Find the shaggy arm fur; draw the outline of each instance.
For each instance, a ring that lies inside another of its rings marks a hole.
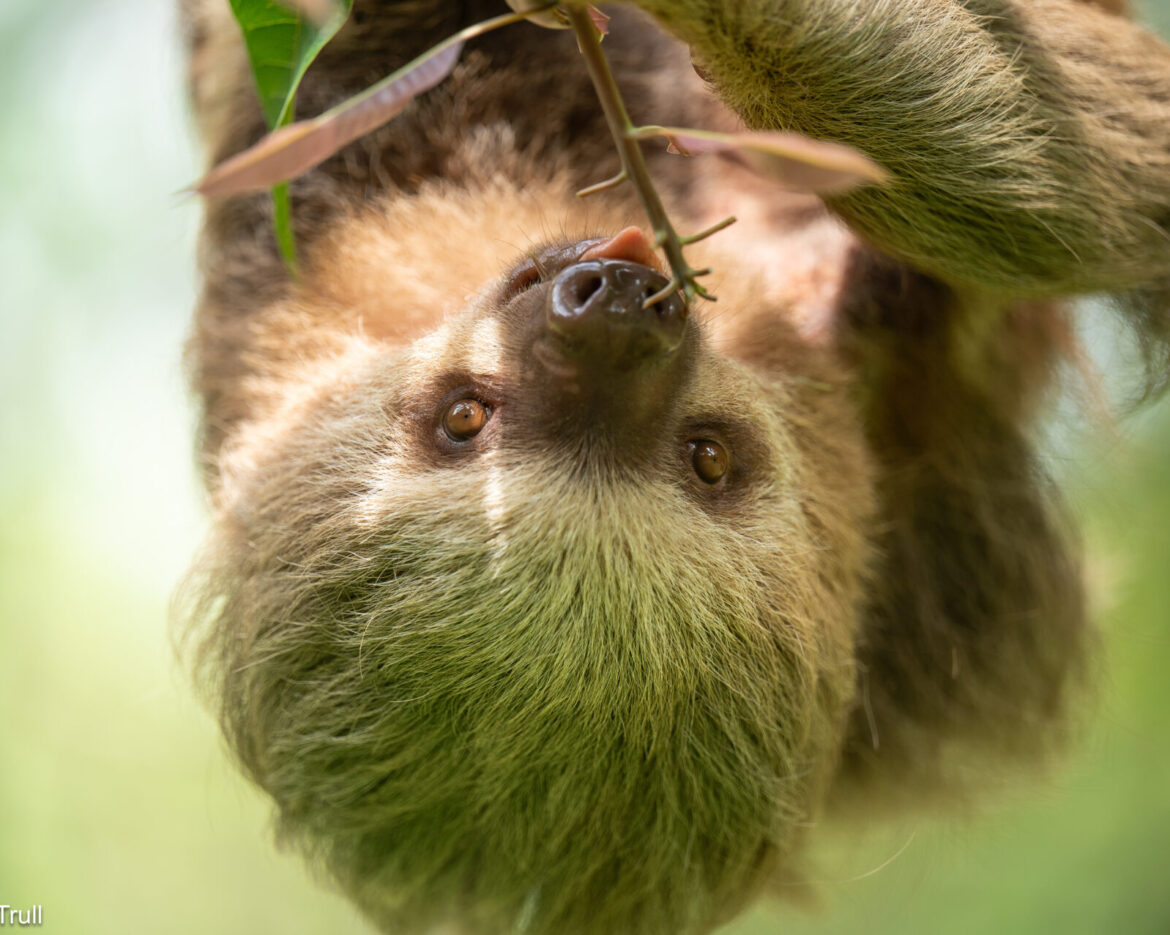
[[[783,128],[854,145],[891,170],[896,181],[887,188],[865,190],[837,200],[833,207],[876,246],[948,282],[994,294],[1031,297],[1132,289],[1166,277],[1170,264],[1170,127],[1165,103],[1170,90],[1170,55],[1160,41],[1118,16],[1071,0],[782,0],[636,0],[687,43],[726,101],[754,128]]]
[[[1034,449],[1034,414],[1070,341],[1058,306],[1037,299],[1094,291],[1131,293],[1127,314],[1148,344],[1152,385],[1165,381],[1170,235],[1170,49],[1116,14],[1119,5],[1052,0],[636,0],[682,39],[728,103],[753,127],[789,129],[854,145],[891,170],[894,182],[837,199],[832,205],[862,236],[897,260],[859,249],[837,321],[843,348],[858,362],[867,435],[879,467],[877,561],[859,649],[859,703],[845,749],[841,789],[927,792],[978,783],[987,754],[1039,755],[1062,734],[1070,687],[1079,683],[1092,638],[1086,622],[1078,559],[1056,490]]]

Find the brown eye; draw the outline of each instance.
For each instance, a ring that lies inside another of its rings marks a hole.
[[[718,483],[727,473],[730,465],[730,457],[723,445],[711,440],[705,439],[689,442],[692,466],[697,476],[704,482],[708,484]]]
[[[442,416],[442,427],[452,441],[466,441],[478,434],[485,427],[491,416],[491,412],[485,404],[475,399],[462,399],[449,406]]]

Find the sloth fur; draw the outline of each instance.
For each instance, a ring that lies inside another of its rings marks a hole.
[[[1075,542],[1036,450],[1037,423],[1073,342],[1060,299],[1106,291],[1148,347],[1152,388],[1163,374],[1170,265],[1170,53],[1108,3],[1043,0],[641,0],[615,13],[606,49],[639,122],[780,128],[852,144],[891,171],[892,184],[821,202],[761,186],[733,165],[651,155],[674,217],[697,228],[735,209],[742,222],[690,252],[713,268],[718,304],[696,309],[669,393],[570,404],[529,340],[549,285],[513,295],[517,263],[640,223],[632,190],[575,200],[572,191],[616,172],[616,157],[571,36],[522,24],[470,44],[452,78],[292,187],[303,274],[294,283],[280,264],[265,196],[209,204],[201,248],[203,287],[189,358],[204,410],[201,446],[215,529],[185,592],[181,642],[244,771],[274,799],[281,837],[307,852],[385,932],[689,935],[710,931],[775,882],[798,875],[804,837],[834,807],[964,794],[1009,759],[1034,759],[1060,742],[1091,645]],[[308,116],[361,89],[459,27],[504,10],[503,0],[357,0],[351,20],[309,73],[298,106]],[[183,0],[195,114],[213,162],[243,149],[265,131],[241,45],[225,0]],[[458,451],[440,441],[436,422],[450,401],[469,394],[492,402],[488,427]],[[719,438],[734,467],[718,486],[696,480],[685,452],[690,438]],[[722,104],[691,71],[687,47]]]

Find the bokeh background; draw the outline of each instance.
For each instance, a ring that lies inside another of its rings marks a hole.
[[[183,389],[179,354],[194,297],[193,253],[199,206],[174,194],[197,175],[197,152],[186,113],[171,0],[1,0],[0,19],[0,905],[44,905],[44,931],[67,933],[360,933],[368,930],[343,900],[315,885],[299,862],[271,847],[266,804],[229,769],[210,719],[198,708],[171,655],[167,634],[168,597],[200,540],[205,519],[192,465],[193,408]],[[1090,568],[1108,647],[1101,701],[1083,742],[1055,776],[1009,787],[974,821],[953,818],[838,832],[818,856],[819,907],[757,909],[726,930],[729,935],[784,933],[1028,933],[1166,935],[1170,927],[1170,410],[1162,406],[1103,434],[1072,409],[1052,450],[1087,527]],[[1147,0],[1146,18],[1170,36],[1170,0]]]

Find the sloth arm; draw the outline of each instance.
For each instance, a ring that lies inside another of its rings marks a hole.
[[[1034,758],[1060,738],[1068,697],[1084,676],[1093,641],[1086,617],[1078,555],[1059,495],[1036,452],[1034,420],[1068,342],[1058,298],[1088,292],[1126,293],[1126,318],[1149,338],[1152,388],[1165,380],[1170,272],[1170,57],[1164,44],[1117,15],[1068,0],[637,0],[685,43],[731,107],[752,127],[792,130],[853,145],[890,170],[893,183],[835,199],[831,205],[874,250],[859,250],[849,279],[856,286],[838,311],[844,343],[860,363],[862,416],[877,468],[876,559],[860,629],[858,698],[843,754],[840,793],[884,787],[893,796],[951,787],[975,777],[987,754]]]
[[[724,99],[751,127],[790,130],[851,144],[891,171],[893,183],[834,199],[831,206],[869,243],[962,291],[1005,298],[1041,298],[1092,292],[1122,292],[1163,281],[1170,273],[1170,52],[1162,42],[1123,18],[1071,0],[752,0],[637,0],[636,5],[649,12],[687,44]]]

